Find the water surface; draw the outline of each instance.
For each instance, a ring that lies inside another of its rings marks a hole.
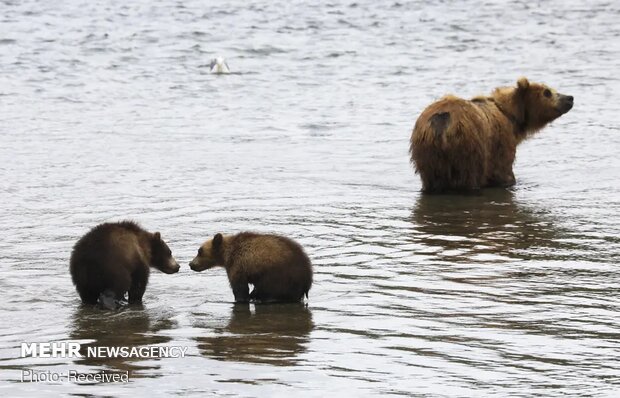
[[[567,396],[613,396],[620,388],[620,279],[617,266],[620,259],[620,126],[617,107],[620,102],[620,7],[614,2],[553,1],[540,3],[468,2],[350,2],[316,5],[299,2],[233,2],[210,5],[200,2],[134,1],[130,3],[73,0],[64,2],[0,1],[0,313],[0,391],[7,396],[26,395],[273,396]],[[469,98],[514,83],[522,74],[575,97],[575,108],[519,148],[515,169],[518,184],[512,190],[489,190],[474,196],[421,196],[421,184],[408,162],[408,140],[415,118],[428,103],[449,92]],[[175,276],[153,272],[142,306],[111,313],[81,307],[67,271],[73,243],[97,223],[132,218],[151,231],[160,231],[184,268]],[[246,230],[282,233],[303,243],[315,266],[315,281],[307,305],[235,306],[223,269],[194,274],[187,265],[202,241],[218,232],[231,233]],[[183,359],[20,358],[19,343],[64,340],[77,339],[85,346],[187,346],[189,355]],[[22,369],[129,372],[129,384],[20,383]],[[207,72],[211,57],[225,56],[234,74],[218,77]]]

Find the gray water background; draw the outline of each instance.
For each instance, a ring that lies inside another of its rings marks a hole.
[[[620,389],[620,274],[620,160],[620,3],[605,1],[555,1],[329,2],[75,1],[3,1],[0,7],[0,392],[4,396],[84,395],[298,396],[615,396]],[[512,190],[489,190],[478,196],[420,196],[421,185],[408,160],[408,139],[415,119],[425,106],[448,92],[465,97],[489,93],[495,86],[514,85],[519,75],[545,83],[575,97],[575,108],[518,148],[515,170],[518,183]],[[143,308],[108,313],[81,307],[67,271],[73,243],[97,223],[132,218],[151,231],[160,231],[184,268],[175,276],[152,272]],[[236,307],[223,269],[194,274],[187,265],[202,241],[217,232],[231,233],[244,230],[277,232],[302,242],[314,263],[315,281],[307,306],[288,305]],[[19,343],[67,339],[105,346],[177,345],[189,347],[186,359],[115,360],[20,358]],[[42,371],[130,371],[130,384],[21,383],[22,369]],[[223,77],[209,74],[207,64],[221,54],[235,73]]]

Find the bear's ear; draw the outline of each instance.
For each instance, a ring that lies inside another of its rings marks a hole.
[[[526,91],[529,87],[529,82],[527,78],[523,77],[522,77],[518,79],[517,83],[517,87],[519,91]]]
[[[217,233],[214,237],[213,239],[212,246],[215,249],[219,249],[221,246],[223,239],[223,237],[221,233]]]
[[[160,232],[155,232],[153,236],[153,240],[156,241],[160,241],[161,239],[161,237]]]

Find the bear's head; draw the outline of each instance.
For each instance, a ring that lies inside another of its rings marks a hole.
[[[218,266],[222,266],[224,261],[223,256],[223,234],[218,233],[211,239],[204,242],[198,250],[197,256],[189,263],[191,269],[198,272]]]
[[[179,265],[173,257],[170,249],[167,244],[163,241],[159,232],[155,232],[151,238],[151,266],[167,274],[172,274],[178,272],[180,268]]]
[[[523,127],[526,132],[533,132],[538,130],[557,118],[571,110],[573,106],[573,97],[559,93],[555,90],[543,84],[530,82],[525,78],[520,78],[517,83],[515,94],[522,106]]]

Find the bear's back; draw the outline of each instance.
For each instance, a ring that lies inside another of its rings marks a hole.
[[[243,267],[248,274],[252,274],[259,273],[271,268],[289,267],[301,267],[306,268],[310,267],[310,260],[298,243],[288,238],[282,236],[270,234],[260,234],[249,232],[243,232],[234,236],[229,249],[227,262],[232,267]]]
[[[134,223],[129,221],[124,221],[117,223],[104,223],[97,226],[92,229],[86,234],[75,244],[71,257],[70,265],[72,274],[77,267],[90,268],[114,267],[118,265],[124,266],[132,263],[135,258],[144,256],[140,241],[140,235],[147,232]]]

